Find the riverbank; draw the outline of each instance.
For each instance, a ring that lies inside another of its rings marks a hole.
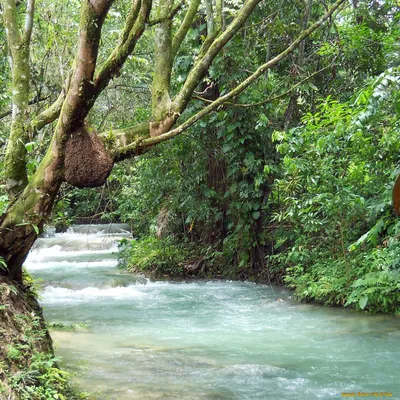
[[[42,309],[37,300],[35,291],[29,286],[32,282],[30,278],[26,277],[24,287],[2,278],[0,280],[0,360],[0,398],[6,400],[41,400],[54,399],[77,400],[90,399],[86,393],[79,393],[70,385],[70,374],[60,368],[59,359],[54,354],[51,337],[43,317]]]
[[[363,275],[356,275],[349,278],[349,265],[333,258],[329,261],[332,266],[330,275],[321,274],[320,265],[315,263],[304,267],[300,262],[295,266],[291,260],[278,256],[266,257],[266,264],[261,266],[244,265],[239,267],[221,252],[184,242],[178,242],[169,237],[160,239],[150,236],[122,242],[120,248],[119,264],[124,269],[135,274],[143,274],[147,277],[154,280],[214,279],[247,281],[263,284],[273,284],[283,286],[293,291],[293,297],[300,302],[314,303],[326,306],[337,306],[355,309],[373,313],[400,315],[400,288],[396,289],[397,278],[394,271],[388,271],[381,265],[376,266],[372,265]],[[357,266],[363,262],[363,254],[358,254],[356,259],[351,261],[353,265],[357,261]],[[324,260],[323,271],[327,270]],[[377,268],[375,273],[373,267]]]

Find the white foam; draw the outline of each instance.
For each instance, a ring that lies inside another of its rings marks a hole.
[[[32,250],[29,254],[27,258],[27,262],[40,262],[47,257],[66,259],[70,257],[77,257],[81,256],[90,255],[96,256],[100,254],[103,255],[110,254],[118,252],[118,248],[117,245],[113,245],[111,248],[102,250],[90,250],[68,251],[61,251],[62,247],[59,245],[55,245],[48,248],[36,249]]]
[[[130,230],[129,225],[125,224],[99,224],[101,225],[93,224],[87,225],[74,225],[68,228],[66,234],[75,234],[94,235],[98,234],[102,235],[125,234],[130,234]],[[58,234],[55,235],[62,235],[62,233]]]
[[[87,302],[91,302],[103,299],[125,300],[145,297],[148,295],[137,289],[136,285],[131,285],[125,287],[121,286],[109,288],[88,287],[80,290],[76,290],[60,287],[56,287],[50,286],[46,287],[44,292],[42,295],[42,302],[45,304],[64,303]]]
[[[25,262],[24,266],[29,270],[41,270],[59,268],[65,268],[69,269],[74,268],[78,269],[93,268],[112,268],[117,266],[118,261],[114,259],[115,260],[105,260],[90,262],[86,261],[82,262],[58,261],[46,262],[31,261],[29,260]]]
[[[261,376],[268,375],[274,376],[276,375],[283,374],[287,371],[283,368],[271,365],[247,364],[236,364],[232,365],[229,365],[226,369],[228,372],[238,374],[242,376],[247,375],[257,376],[257,375]]]
[[[110,233],[103,231],[99,231],[95,233],[75,233],[72,231],[66,231],[68,232],[54,234],[54,236],[44,237],[43,240],[50,239],[60,238],[71,239],[83,239],[90,242],[90,239],[98,239],[99,237],[103,238],[105,237],[111,240],[118,240],[124,238],[130,237],[132,235],[128,232],[120,232]]]

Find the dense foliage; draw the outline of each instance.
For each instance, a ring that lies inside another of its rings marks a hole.
[[[275,236],[278,245],[282,250],[274,258],[277,268],[285,263],[287,273],[286,280],[300,298],[315,300],[330,304],[355,304],[362,309],[390,312],[398,312],[400,301],[400,258],[398,236],[400,225],[392,209],[391,193],[394,180],[398,173],[400,133],[400,99],[399,95],[400,81],[399,70],[390,70],[371,80],[347,102],[339,102],[329,98],[322,100],[315,113],[307,115],[302,119],[303,125],[286,132],[276,132],[274,136],[283,162],[283,175],[274,183],[279,208],[273,219],[280,227]]]
[[[350,1],[337,19],[333,18],[303,43],[299,49],[266,73],[251,87],[172,141],[161,144],[142,156],[116,166],[106,185],[99,189],[78,190],[64,184],[58,195],[51,222],[62,230],[72,222],[125,221],[131,225],[135,239],[125,251],[126,268],[169,276],[187,276],[186,264],[201,263],[196,275],[284,283],[293,288],[299,299],[333,305],[345,305],[375,312],[399,313],[400,279],[399,225],[391,204],[391,190],[399,169],[399,15],[398,1]],[[188,117],[244,80],[266,60],[283,50],[304,28],[323,14],[330,2],[276,0],[261,3],[247,23],[222,51],[195,92],[194,99],[181,117]],[[32,53],[32,73],[35,83],[31,90],[32,106],[41,109],[54,101],[72,61],[79,2],[55,3],[41,1],[42,12],[36,15],[35,39],[43,44]],[[154,56],[150,50],[154,45],[155,27],[147,31],[121,72],[101,95],[88,117],[91,125],[98,131],[126,127],[149,117]],[[201,7],[177,57],[170,91],[180,90],[203,44],[207,29],[206,10]],[[127,10],[123,1],[107,16],[99,58],[103,59],[110,53]],[[50,125],[26,146],[29,158],[28,169],[31,177],[49,143]],[[9,115],[0,118],[0,145],[4,150],[9,124]],[[225,23],[229,23],[241,2],[225,1]],[[6,114],[11,92],[0,92],[0,115]],[[4,56],[0,62],[0,86],[10,78]],[[0,214],[7,209],[7,197],[2,186],[0,192]],[[182,21],[184,13],[178,11],[176,21]],[[6,36],[0,24],[0,38]],[[0,53],[6,55],[6,48],[0,46]]]
[[[122,183],[121,199],[115,214],[132,222],[134,234],[143,238],[133,243],[130,255],[131,265],[138,265],[144,248],[150,254],[170,242],[190,244],[190,250],[203,257],[208,268],[199,270],[199,276],[219,276],[283,282],[293,289],[299,299],[333,305],[345,305],[371,311],[399,313],[400,295],[400,266],[398,238],[399,224],[392,207],[391,193],[394,181],[399,172],[399,81],[397,35],[398,15],[389,3],[369,7],[363,2],[360,7],[347,12],[342,22],[333,28],[333,38],[313,37],[304,50],[309,62],[297,76],[286,77],[287,69],[297,65],[296,58],[259,81],[257,86],[240,96],[236,103],[251,104],[265,98],[265,91],[274,93],[271,100],[255,107],[228,106],[193,128],[189,134],[157,149],[130,166],[130,176],[116,176]],[[208,73],[215,90],[225,90],[225,70],[239,71],[242,61],[257,63],[259,48],[250,62],[233,42],[216,68]],[[295,90],[295,111],[287,126],[287,112],[293,93],[285,90],[298,82],[302,83]],[[260,31],[257,26],[246,33],[250,37]],[[184,269],[167,272],[180,276]],[[277,40],[281,31],[273,29]],[[167,262],[160,255],[160,266]],[[139,269],[147,270],[144,262]]]

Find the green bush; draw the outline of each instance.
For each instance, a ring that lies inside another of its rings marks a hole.
[[[85,393],[77,393],[71,388],[70,383],[71,375],[58,367],[60,359],[52,356],[51,354],[37,353],[32,356],[28,369],[19,371],[10,378],[11,386],[20,396],[21,400],[72,400],[89,399],[89,395]]]
[[[286,282],[295,292],[299,299],[331,305],[345,305],[372,312],[400,313],[400,257],[399,242],[400,224],[393,214],[391,193],[394,180],[398,174],[400,143],[400,99],[399,95],[400,69],[392,69],[370,81],[349,102],[341,102],[328,98],[321,102],[316,113],[303,118],[303,125],[286,132],[276,132],[274,136],[283,161],[281,178],[275,181],[274,194],[280,201],[274,219],[278,225],[275,237],[279,254],[272,258],[273,263],[286,271]]]
[[[131,241],[123,241],[121,244],[122,249],[120,259],[120,265],[131,272],[139,272],[152,275],[157,277],[165,275],[174,277],[181,276],[184,272],[184,266],[191,257],[191,251],[187,246],[181,243],[177,244],[170,238],[165,238],[161,240],[154,237],[146,237],[139,239],[135,239]]]

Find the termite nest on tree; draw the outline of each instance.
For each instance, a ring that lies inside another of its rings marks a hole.
[[[103,143],[94,131],[89,131],[86,126],[81,126],[69,135],[66,144],[64,166],[64,180],[68,183],[79,188],[99,187],[103,185],[111,172],[113,167],[113,162]]]

